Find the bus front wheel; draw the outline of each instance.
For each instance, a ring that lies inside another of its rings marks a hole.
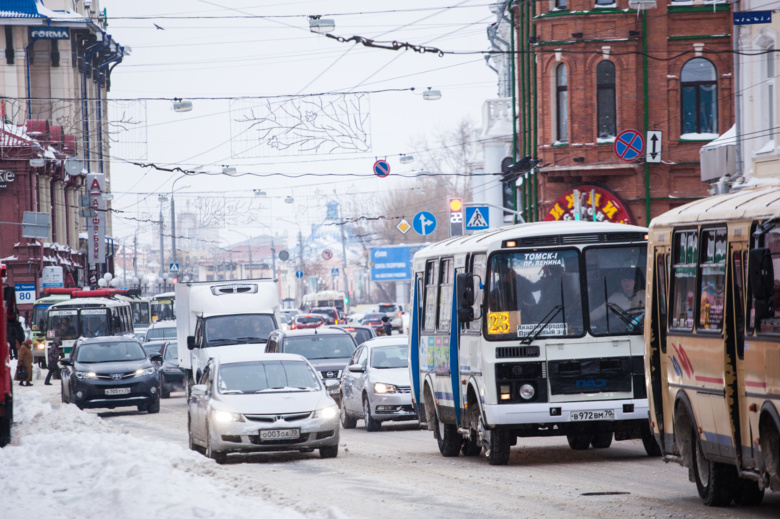
[[[691,448],[692,452],[692,464],[698,493],[707,506],[720,507],[729,506],[735,494],[736,480],[736,469],[732,466],[706,460],[695,428],[692,432]]]
[[[511,442],[511,431],[502,429],[494,429],[485,432],[489,434],[488,443],[487,457],[489,465],[505,465],[509,462]]]

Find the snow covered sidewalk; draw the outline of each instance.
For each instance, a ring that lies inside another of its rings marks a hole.
[[[81,411],[74,405],[50,405],[36,389],[15,392],[15,424],[12,443],[0,451],[0,494],[3,498],[2,517],[39,519],[45,517],[72,518],[97,517],[107,513],[116,518],[234,518],[261,517],[265,519],[305,517],[294,510],[273,505],[258,497],[237,495],[241,492],[233,489],[211,477],[219,468],[211,461],[199,454],[168,443],[137,438],[91,414]]]

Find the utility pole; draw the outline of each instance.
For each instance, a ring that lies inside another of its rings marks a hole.
[[[303,250],[303,246],[302,233],[299,226],[299,232],[298,236],[299,244],[299,254],[300,272],[304,275]],[[299,292],[300,296],[300,304],[302,305],[303,301],[304,289],[304,279],[303,275],[300,279],[300,288]]]
[[[137,280],[138,277],[137,264],[137,228],[134,236],[134,240],[133,244],[134,244],[133,264],[134,272],[134,276]]]
[[[172,262],[176,263],[177,259],[176,250],[176,232],[175,209],[173,190],[171,193],[171,206],[170,210],[171,214],[170,218],[171,222],[171,230]]]
[[[159,222],[160,233],[159,237],[160,241],[160,277],[164,272],[164,253],[163,230],[163,218],[162,203],[165,198],[161,195],[159,198],[160,203]]]
[[[341,232],[342,252],[342,257],[343,261],[342,266],[342,274],[344,281],[344,289],[346,297],[348,301],[350,300],[349,295],[349,280],[347,274],[347,260],[345,244],[345,233],[343,215],[340,204],[339,205],[339,214],[342,221],[342,225],[340,227]],[[346,305],[345,313],[348,313],[351,302]]]

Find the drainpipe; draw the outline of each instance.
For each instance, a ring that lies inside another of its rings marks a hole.
[[[529,57],[532,65],[532,103],[533,131],[531,144],[532,158],[537,159],[538,128],[537,91],[537,66],[535,53],[529,53]],[[532,171],[533,183],[533,217],[531,221],[536,221],[538,217],[538,170],[535,165]],[[535,43],[536,39],[536,28],[533,22],[536,13],[535,2],[531,2],[531,31]],[[529,52],[532,48],[532,45],[528,44]]]
[[[101,41],[85,49],[83,60],[84,68],[82,75],[82,91],[84,123],[84,140],[85,138],[84,150],[88,173],[91,173],[90,154],[89,123],[89,114],[87,88],[87,75],[88,59],[110,46],[110,35],[107,35],[107,44]]]
[[[516,78],[515,73],[516,67],[515,44],[515,19],[513,7],[509,5],[510,13],[510,57],[511,93],[512,115],[512,162],[517,163],[517,141],[518,143],[517,126],[516,99]],[[514,211],[518,211],[518,196],[516,184],[512,186],[513,192]],[[515,215],[513,223],[517,224],[517,219]],[[525,184],[522,188],[525,189]]]
[[[648,50],[647,41],[647,31],[646,10],[642,9],[642,35],[643,55],[642,59],[643,65],[643,79],[644,101],[644,134],[646,137],[649,127],[649,102],[648,98],[649,94],[648,77],[648,61],[647,54]],[[645,226],[649,226],[651,217],[650,179],[650,170],[649,163],[645,160],[644,169],[644,176],[646,208],[646,217]]]

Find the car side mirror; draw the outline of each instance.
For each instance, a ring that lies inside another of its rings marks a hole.
[[[365,368],[362,366],[358,364],[348,365],[348,370],[351,372],[357,373],[361,373],[365,372]]]
[[[191,396],[196,397],[201,397],[207,394],[207,386],[204,384],[198,384],[191,387],[190,392]]]
[[[187,349],[192,350],[196,348],[195,337],[193,336],[187,336]]]
[[[64,366],[72,366],[72,362],[70,358],[71,357],[65,357],[59,360],[59,364],[63,365]]]
[[[154,362],[158,362],[162,363],[163,361],[162,354],[161,356],[158,352],[157,354],[153,354],[150,356],[150,360]]]

